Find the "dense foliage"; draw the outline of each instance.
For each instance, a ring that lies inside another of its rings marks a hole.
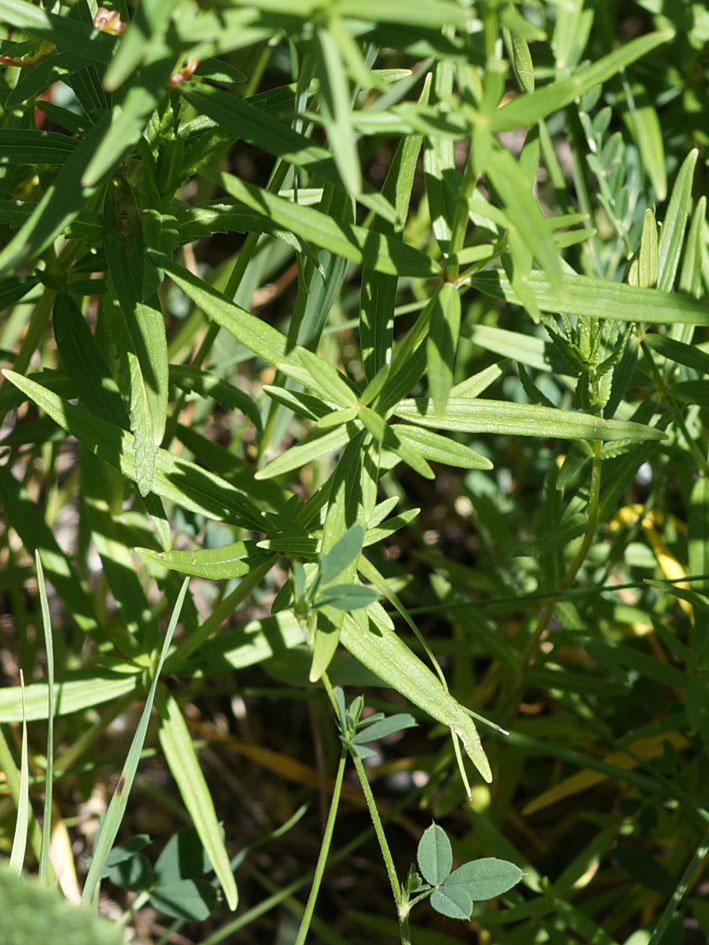
[[[535,0],[142,0],[105,9],[93,1],[0,2],[0,354],[4,362],[0,479],[3,618],[0,759],[7,789],[1,833],[14,872],[35,870],[73,899],[121,914],[135,942],[446,942],[656,945],[707,941],[709,914],[699,870],[709,847],[709,670],[708,253],[705,196],[709,12],[688,0]],[[11,918],[0,916],[0,935],[14,942]],[[0,899],[16,892],[2,873]]]

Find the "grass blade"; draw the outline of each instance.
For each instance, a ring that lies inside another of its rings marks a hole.
[[[54,683],[54,659],[52,630],[44,576],[40,554],[36,550],[35,559],[37,572],[38,588],[42,614],[47,671],[47,691],[48,701],[47,724],[47,745],[45,779],[45,792],[42,827],[42,842],[39,867],[39,877],[48,881],[50,872],[49,851],[51,836],[52,802],[54,756],[54,708],[55,704]]]
[[[178,596],[155,668],[154,675],[141,717],[139,722],[120,777],[95,843],[92,860],[86,879],[81,898],[82,904],[90,904],[96,899],[104,866],[112,848],[123,818],[145,740],[160,673],[177,625],[188,586],[189,578],[185,578]]]
[[[20,684],[22,715],[21,757],[20,769],[19,790],[17,802],[17,815],[9,864],[10,869],[21,874],[24,861],[29,827],[29,773],[28,756],[27,723],[24,702],[24,675],[20,669]]]

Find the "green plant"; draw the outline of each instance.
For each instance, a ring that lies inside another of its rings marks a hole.
[[[0,725],[28,725],[28,736],[0,740],[0,761],[14,805],[5,834],[17,870],[28,846],[46,879],[52,783],[69,820],[79,797],[101,788],[112,795],[82,891],[93,902],[115,843],[144,832],[130,819],[145,805],[192,824],[230,911],[245,887],[247,907],[193,938],[214,945],[284,902],[305,935],[338,940],[314,909],[327,869],[376,835],[398,910],[396,921],[360,909],[342,917],[347,937],[418,938],[406,911],[418,894],[467,918],[480,895],[475,863],[506,862],[505,910],[482,902],[471,919],[487,941],[664,942],[696,926],[709,935],[709,915],[693,884],[706,850],[707,640],[707,279],[705,172],[707,16],[701,4],[575,0],[519,3],[508,0],[232,0],[50,3],[4,0],[0,8],[0,280],[2,385],[2,595],[14,625],[2,659],[10,684],[0,692]],[[233,806],[229,770],[207,775],[198,749],[223,745],[300,784],[310,776],[294,763],[314,746],[330,811],[314,872],[265,875],[250,850],[277,862],[276,844],[317,831],[285,789],[265,816]],[[412,859],[385,839],[386,783],[372,791],[362,762],[366,736],[397,729],[401,699],[427,728],[406,733],[404,811],[427,807],[422,879],[400,884],[394,858]],[[338,850],[331,850],[348,756],[358,774],[372,826]],[[165,863],[158,860],[124,917],[148,903]],[[372,721],[342,691],[351,685],[386,716]],[[444,817],[463,871],[445,871]],[[46,797],[41,833],[28,800],[38,781]],[[327,702],[336,710],[342,742],[333,737]],[[115,734],[122,724],[134,735],[128,747]],[[275,697],[289,707],[269,723]],[[19,668],[38,681],[16,686]],[[262,737],[238,738],[242,724]],[[293,897],[310,885],[306,907]]]

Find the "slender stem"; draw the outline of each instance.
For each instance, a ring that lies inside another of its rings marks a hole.
[[[362,760],[357,756],[353,754],[353,759],[356,771],[359,778],[372,822],[374,830],[378,840],[398,911],[401,907],[402,901],[402,894],[401,889],[391,853],[383,828],[381,820]]]
[[[559,586],[556,592],[563,592],[569,588],[585,560],[594,539],[598,522],[602,459],[600,453],[601,441],[594,441],[587,524],[582,543]],[[539,643],[551,616],[555,599],[545,603],[539,616],[534,634],[528,642],[523,654],[520,672],[524,673],[531,663],[538,647]]]
[[[324,874],[328,857],[338,809],[347,755],[347,750],[343,747],[336,776],[329,813],[312,884],[309,896],[294,945],[304,945],[311,922],[317,898]]]

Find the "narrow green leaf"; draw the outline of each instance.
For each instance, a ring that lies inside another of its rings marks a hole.
[[[631,265],[628,275],[628,284],[644,288],[651,288],[657,285],[659,270],[658,243],[657,230],[654,211],[648,207],[643,216],[643,225],[639,250],[636,258]]]
[[[441,436],[429,429],[406,424],[393,424],[392,427],[398,437],[415,449],[427,460],[444,463],[448,465],[471,469],[491,469],[493,465],[488,458],[466,446],[455,441],[448,437]]]
[[[530,272],[528,279],[528,287],[541,311],[564,312],[570,315],[585,315],[596,318],[606,318],[619,321],[668,324],[689,324],[709,326],[709,306],[706,302],[687,296],[658,289],[645,289],[607,280],[577,275],[564,275],[560,291],[555,291],[544,273]],[[498,270],[473,276],[471,282],[483,292],[519,305],[519,297],[504,274]]]
[[[59,133],[39,130],[17,129],[0,129],[0,167],[7,165],[15,166],[24,164],[61,165],[76,148],[78,143],[75,139]]]
[[[562,286],[562,272],[559,254],[549,227],[519,165],[510,152],[499,146],[495,146],[491,157],[484,170],[504,206],[505,215],[513,226],[516,234],[544,270],[551,284],[559,290]],[[523,264],[520,276],[526,290],[527,278],[527,266]]]
[[[160,720],[159,737],[163,751],[184,803],[224,892],[228,907],[233,911],[238,903],[238,892],[211,795],[194,748],[190,734],[177,701],[172,695],[168,695]]]
[[[371,605],[377,599],[378,595],[372,588],[357,584],[340,584],[331,585],[323,591],[318,602],[319,606],[331,607],[348,613]]]
[[[662,291],[670,292],[673,288],[683,245],[685,231],[691,208],[691,197],[694,172],[699,151],[695,148],[687,154],[677,175],[663,223],[659,244],[659,273],[657,288]]]
[[[201,114],[207,115],[235,140],[243,140],[266,152],[296,166],[305,168],[321,180],[338,186],[342,184],[335,162],[329,151],[313,143],[312,139],[298,133],[265,110],[219,89],[207,86],[194,87],[193,83],[185,83],[179,87],[181,95]],[[375,192],[366,182],[358,198],[359,202],[392,223],[397,223],[397,214],[389,201]]]
[[[638,146],[642,160],[642,164],[654,188],[658,201],[663,202],[667,194],[666,159],[661,124],[652,98],[642,86],[632,88],[632,97],[628,96],[628,110],[623,113],[626,123]]]
[[[151,115],[157,108],[161,98],[166,95],[165,86],[170,76],[173,66],[173,60],[169,57],[148,64],[139,70],[132,82],[121,105],[114,108],[110,125],[81,177],[81,182],[84,187],[90,187],[96,184],[139,140]],[[106,85],[109,89],[114,86]]]
[[[170,0],[145,0],[136,9],[133,17],[122,36],[117,49],[106,71],[104,82],[106,89],[115,90],[134,73],[137,67],[152,53],[159,52],[164,46],[164,37],[171,23],[172,13],[175,8],[174,2]]]
[[[309,385],[325,392],[329,400],[345,408],[357,405],[358,399],[356,394],[336,369],[333,373],[332,365],[305,348],[298,348],[296,356],[315,383]]]
[[[660,429],[629,421],[606,420],[593,415],[534,405],[528,405],[474,398],[450,398],[443,418],[437,419],[431,400],[424,398],[413,400],[404,400],[395,409],[395,414],[405,420],[424,426],[462,432],[490,432],[512,435],[555,437],[570,439],[633,440],[661,440],[665,435]]]
[[[62,716],[114,700],[134,689],[136,685],[136,675],[111,672],[94,668],[90,670],[77,670],[65,671],[57,676],[53,704],[55,716]],[[47,720],[49,716],[49,682],[36,682],[25,688],[25,705],[27,721]],[[16,723],[22,720],[21,695],[19,687],[4,687],[0,692],[0,723],[12,722]]]
[[[340,640],[353,656],[390,686],[441,723],[450,728],[451,732],[460,739],[466,752],[485,781],[491,782],[492,774],[473,721],[463,708],[444,688],[440,681],[385,622],[377,615],[376,606],[365,611],[356,611],[344,619]]]
[[[374,270],[395,275],[428,279],[436,273],[436,267],[430,259],[417,249],[388,234],[377,233],[359,226],[338,221],[311,207],[300,206],[225,172],[201,170],[203,175],[225,189],[229,194],[251,209],[265,213],[279,225],[297,234],[315,245]]]
[[[702,195],[697,202],[686,241],[679,284],[680,290],[698,298],[703,294],[702,287],[702,258],[704,243],[704,228],[706,220],[706,209],[707,201],[706,196]]]
[[[94,845],[93,855],[82,893],[81,901],[84,905],[93,902],[98,893],[102,873],[122,822],[146,737],[159,677],[176,628],[187,591],[189,578],[185,578],[174,607],[159,656],[156,662],[152,683],[122,771]]]
[[[357,144],[351,120],[352,107],[349,85],[336,39],[328,29],[318,29],[316,34],[321,56],[319,61],[320,71],[321,110],[328,141],[341,177],[347,191],[354,197],[360,194],[362,186],[362,179],[357,150]]]
[[[391,736],[407,728],[414,727],[418,724],[414,718],[409,713],[396,713],[379,721],[375,721],[359,730],[352,740],[355,744],[365,743]]]
[[[47,670],[47,693],[48,697],[47,740],[45,779],[45,790],[42,825],[42,841],[38,876],[48,882],[52,871],[49,859],[49,852],[51,840],[52,810],[54,768],[54,708],[55,704],[54,677],[54,654],[52,628],[44,576],[40,554],[36,550],[35,558],[45,646],[45,655]]]
[[[347,445],[332,475],[327,508],[323,525],[321,556],[325,556],[326,570],[331,574],[347,554],[351,554],[353,545],[358,538],[357,531],[352,532],[345,544],[343,554],[336,548],[349,529],[359,521],[362,499],[361,474],[363,455],[364,432],[360,431]],[[345,615],[343,611],[326,604],[318,613],[312,660],[309,677],[311,682],[317,681],[326,670],[335,653]],[[341,582],[356,582],[358,554],[354,554],[337,575]],[[332,552],[334,552],[334,567],[330,565]]]
[[[270,533],[273,527],[257,508],[229,483],[208,471],[161,448],[157,454],[153,484],[153,492],[192,510],[217,520]],[[63,429],[75,436],[93,453],[119,470],[128,478],[136,482],[134,438],[131,434],[70,404],[37,383],[14,372],[5,371],[4,376],[42,408]]]
[[[22,873],[28,836],[30,811],[29,790],[28,738],[24,696],[24,678],[22,670],[20,670],[20,690],[22,725],[21,730],[21,754],[19,788],[16,818],[12,846],[8,863],[10,869],[18,874]]]
[[[491,119],[492,130],[496,132],[509,131],[519,127],[528,127],[573,102],[588,91],[601,84],[661,44],[669,41],[676,35],[673,29],[664,29],[637,38],[595,62],[581,69],[568,79],[557,80],[529,94],[522,95],[496,112]]]
[[[273,400],[291,410],[296,414],[311,420],[318,421],[333,413],[333,407],[319,399],[300,391],[294,391],[284,388],[271,385],[264,385],[263,390]]]
[[[691,368],[702,374],[709,374],[709,354],[695,345],[685,344],[660,334],[653,333],[645,335],[644,342],[663,356],[668,359]]]
[[[44,568],[56,591],[63,600],[73,620],[83,633],[97,633],[99,629],[93,598],[73,567],[70,560],[60,547],[52,530],[47,524],[39,507],[8,469],[7,465],[0,466],[0,501],[5,521],[15,529],[28,552],[40,551]]]
[[[168,355],[164,321],[155,292],[157,277],[152,261],[146,257],[140,210],[130,185],[119,176],[109,188],[104,204],[104,246],[111,279],[118,301],[118,307],[107,296],[105,313],[114,346],[125,366],[130,398],[129,409],[131,430],[135,438],[137,483],[142,496],[146,495],[151,489],[157,451],[165,430],[168,398]]]
[[[356,434],[358,430],[356,424],[350,422],[329,430],[323,431],[317,428],[310,431],[302,441],[284,452],[256,472],[255,476],[257,480],[269,479],[284,474],[309,463],[327,453],[334,452],[345,446]]]
[[[329,551],[321,554],[320,561],[321,587],[326,587],[339,577],[351,565],[355,566],[361,552],[364,538],[364,530],[360,523],[355,523],[338,539]]]
[[[367,532],[364,542],[365,547],[377,544],[390,536],[416,518],[421,510],[414,508],[405,511],[387,520],[380,525],[370,527]]]
[[[393,341],[394,311],[397,287],[397,276],[374,271],[363,267],[360,300],[360,340],[366,377],[371,381],[388,363]],[[407,216],[414,182],[415,171],[424,136],[409,134],[401,139],[389,167],[381,193],[389,200],[393,199],[397,217],[399,222],[395,224],[380,217],[375,218],[372,228],[379,231],[393,233],[397,229],[402,229]],[[427,103],[430,89],[430,77],[427,77],[418,104]],[[368,406],[371,400],[364,401]]]
[[[128,428],[129,417],[111,373],[101,354],[93,334],[79,308],[68,293],[58,293],[53,312],[54,335],[61,358],[67,371],[76,387],[82,402],[87,409],[120,427]]]
[[[211,286],[171,260],[162,256],[158,259],[160,266],[197,306],[214,321],[235,337],[241,344],[288,376],[309,388],[320,398],[329,402],[328,390],[332,387],[341,391],[342,379],[334,366],[319,359],[317,373],[328,375],[328,389],[323,391],[317,379],[305,366],[299,354],[304,350],[299,346],[289,345],[286,336],[231,301]]]
[[[204,548],[193,551],[177,551],[157,552],[151,549],[138,547],[134,549],[138,554],[158,565],[184,574],[218,580],[239,577],[247,574],[270,557],[267,551],[260,550],[253,541],[239,541],[216,548]]]
[[[461,318],[461,306],[460,295],[457,287],[449,283],[444,283],[438,295],[438,304],[432,313],[426,347],[428,386],[435,410],[439,416],[444,412],[453,381],[455,362]]]
[[[85,206],[88,200],[96,190],[96,186],[88,187],[76,186],[91,158],[109,123],[109,119],[106,115],[89,132],[82,143],[72,151],[54,180],[47,189],[27,220],[0,253],[0,276],[20,268],[36,257],[60,235]]]
[[[101,63],[108,63],[111,59],[116,42],[114,37],[95,31],[91,24],[74,17],[67,17],[51,13],[25,0],[2,0],[2,22],[8,26],[24,30],[58,45],[62,50],[80,58]]]
[[[406,441],[399,437],[397,430],[391,426],[375,411],[370,408],[362,407],[359,413],[360,420],[369,433],[386,449],[395,452],[404,462],[421,475],[429,479],[435,478],[433,471],[418,450],[410,447]]]
[[[434,822],[423,834],[418,844],[417,851],[417,860],[422,876],[429,884],[437,886],[443,883],[449,875],[451,871],[453,860],[451,844],[444,830]]]

